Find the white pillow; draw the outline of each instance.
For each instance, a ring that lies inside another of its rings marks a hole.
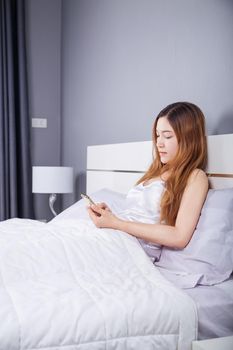
[[[114,214],[116,214],[124,209],[124,206],[126,195],[121,193],[110,190],[110,189],[105,188],[90,194],[90,196],[96,203],[101,202],[105,202],[110,208]],[[89,216],[86,208],[87,206],[85,200],[81,199],[74,204],[63,211],[49,222],[55,222],[61,220],[71,219],[72,220],[85,219],[89,219]]]

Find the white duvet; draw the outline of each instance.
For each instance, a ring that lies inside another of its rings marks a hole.
[[[197,321],[195,305],[189,297],[165,279],[147,257],[137,240],[133,237],[118,231],[98,229],[88,220],[58,220],[47,224],[32,220],[12,219],[0,223],[0,350],[32,349],[101,350],[125,349],[150,350],[191,349],[191,343],[197,336]]]

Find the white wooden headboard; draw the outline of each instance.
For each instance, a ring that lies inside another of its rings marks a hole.
[[[126,193],[146,171],[152,160],[152,141],[146,141],[144,142],[135,142],[103,145],[89,146],[87,150],[87,193],[91,193],[103,188],[108,188],[119,192]],[[223,135],[212,135],[207,137],[208,147],[208,163],[207,172],[210,178],[211,187],[216,188],[222,188],[233,187],[233,134],[227,134]]]

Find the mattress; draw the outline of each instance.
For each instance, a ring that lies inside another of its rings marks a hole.
[[[211,338],[229,336],[233,335],[233,274],[231,278],[219,284],[212,286],[198,286],[194,288],[184,290],[194,301],[196,303],[198,316],[198,340],[207,339]]]

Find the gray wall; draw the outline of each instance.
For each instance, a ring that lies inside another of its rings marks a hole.
[[[145,140],[151,139],[151,128],[154,118],[161,108],[169,103],[179,100],[187,100],[198,104],[206,114],[208,134],[225,133],[233,133],[233,102],[232,98],[233,84],[233,0],[33,0],[27,0],[28,36],[28,61],[31,109],[31,117],[46,117],[48,121],[48,129],[32,129],[32,153],[34,165],[63,165],[74,166],[76,177],[76,190],[74,195],[65,195],[64,208],[73,202],[85,188],[86,145]],[[47,195],[35,195],[37,218],[49,218]]]
[[[51,165],[51,166],[60,165],[61,157],[61,96],[60,92],[61,64],[61,0],[26,0],[27,22],[27,43],[28,65],[29,87],[30,111],[31,117],[47,118],[48,129],[31,129],[32,133],[32,160],[33,164],[38,166]],[[34,199],[36,215],[36,219],[49,219],[51,216],[48,205],[48,195],[44,194],[34,194]]]
[[[62,39],[62,159],[64,164],[74,164],[77,177],[75,199],[85,187],[86,145],[146,140],[151,139],[151,129],[154,118],[161,108],[174,101],[185,100],[199,104],[206,116],[208,134],[233,133],[233,101],[232,97],[233,83],[233,1],[228,0],[71,0],[67,0],[63,2],[62,17],[63,22]]]

